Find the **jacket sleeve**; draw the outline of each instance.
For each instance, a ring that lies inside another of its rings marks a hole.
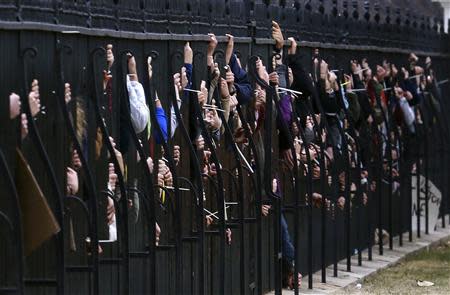
[[[418,92],[418,89],[415,83],[408,79],[401,81],[400,85],[402,89],[408,91],[413,95],[413,99],[407,103],[411,104],[409,105],[415,105],[419,104],[421,100],[420,96]]]
[[[174,109],[172,105],[170,112],[171,130],[171,135],[169,136],[173,137],[178,126],[178,123]],[[185,89],[192,89],[192,74],[193,68],[192,64],[189,64],[185,63],[184,66],[186,69],[186,75],[188,82],[187,87],[186,85]],[[180,101],[177,101],[178,108],[181,109],[182,102],[187,101],[189,98],[189,92],[185,91],[184,90],[183,95],[183,96]]]
[[[399,105],[402,111],[404,120],[409,130],[413,133],[415,132],[415,125],[414,127],[415,116],[414,112],[408,103],[407,99],[403,97],[399,100]]]
[[[358,99],[361,109],[361,115],[362,119],[366,120],[369,116],[371,114],[372,110],[367,92],[361,91],[362,92],[357,92]],[[360,79],[358,75],[353,75],[354,88],[357,89],[365,89],[365,85],[364,84]]]
[[[149,110],[146,104],[145,94],[142,85],[137,81],[131,81],[127,75],[127,87],[129,99],[130,107],[130,113],[133,127],[136,133],[142,132],[146,127],[149,120]]]
[[[236,55],[234,53],[231,57],[229,66],[235,77],[235,83],[234,83],[236,90],[236,97],[239,104],[244,105],[251,101],[252,95],[253,90],[250,83],[248,79],[247,72],[241,68],[237,61]]]
[[[283,128],[283,124],[287,124],[286,125],[289,130],[291,124],[292,116],[291,98],[287,93],[281,97],[279,102],[280,112],[277,112],[277,127],[279,131],[279,146],[280,150],[289,149],[290,145],[288,139],[289,138],[288,131]]]
[[[301,60],[301,57],[298,53],[294,55],[287,55],[287,65],[291,68],[293,75],[293,82],[291,86],[291,89],[302,92],[306,96],[310,96],[315,95],[316,91],[311,78],[303,67]]]
[[[162,134],[163,138],[161,138],[159,132],[154,132],[154,137],[157,144],[162,144],[162,143],[167,141],[168,137],[167,126],[167,118],[163,108],[161,107],[156,107],[156,118]]]

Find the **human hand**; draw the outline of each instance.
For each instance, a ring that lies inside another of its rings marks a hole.
[[[21,108],[21,104],[20,97],[16,94],[15,93],[11,93],[9,97],[10,115],[10,119],[13,119],[17,117],[20,113]]]
[[[186,42],[185,46],[184,47],[184,63],[187,64],[193,64],[193,51],[191,47],[189,42]]]
[[[206,82],[202,80],[200,86],[200,93],[198,93],[198,101],[201,107],[202,106],[206,103],[206,102],[208,95],[208,91],[206,87]]]
[[[38,80],[34,79],[31,86],[31,92],[30,92],[28,97],[29,101],[30,109],[32,116],[33,117],[34,117],[39,113],[41,106],[40,101],[40,97]]]
[[[67,167],[66,175],[67,179],[67,189],[66,191],[68,195],[76,195],[76,194],[78,191],[79,185],[77,172],[71,168],[69,167]]]
[[[232,72],[230,67],[228,67],[226,72],[225,79],[227,83],[232,85],[233,83],[234,85],[235,78],[233,72]]]
[[[112,198],[108,196],[107,199],[107,205],[106,209],[107,217],[107,224],[110,225],[114,222],[115,212],[115,207],[114,202]]]
[[[152,173],[153,173],[154,166],[153,159],[150,157],[148,157],[146,161],[149,169],[151,174]]]
[[[110,191],[115,191],[116,187],[116,185],[118,178],[117,174],[115,172],[115,168],[113,163],[109,163],[108,166],[108,189],[112,190]]]
[[[297,50],[297,43],[295,39],[296,38],[290,37],[288,39],[291,43],[288,50],[288,54],[291,55],[295,55]]]
[[[216,110],[214,109],[210,109],[212,110],[208,110],[206,114],[205,120],[211,130],[217,130],[221,127],[222,123],[222,122],[218,115]]]
[[[277,72],[275,71],[269,74],[269,81],[273,84],[277,86],[279,85],[279,76]]]
[[[196,140],[195,145],[196,143],[197,150],[203,150],[205,146],[205,142],[203,136],[201,135],[199,135]]]
[[[161,229],[158,223],[156,221],[155,223],[155,245],[158,246],[159,244],[161,232]]]
[[[114,62],[113,46],[112,44],[108,44],[106,47],[106,56],[108,68],[108,71],[111,68]]]
[[[227,81],[222,78],[220,78],[220,92],[222,99],[225,99],[230,97],[229,89],[228,86]]]
[[[256,100],[255,101],[255,107],[258,111],[265,105],[266,101],[266,91],[259,87],[259,84],[255,91]]]
[[[137,70],[135,57],[130,53],[127,54],[128,60],[128,73],[131,81],[138,81]]]
[[[180,73],[175,73],[173,76],[173,82],[178,92],[179,93],[181,94],[183,90],[183,88],[181,82],[181,77]]]
[[[272,21],[272,36],[276,43],[275,47],[278,49],[282,49],[284,44],[284,40],[283,35],[281,31],[281,29],[278,23],[274,21]]]
[[[209,40],[207,48],[207,56],[213,56],[213,55],[218,43],[216,36],[212,33],[209,33],[208,36],[209,36]]]
[[[176,166],[179,164],[181,157],[180,146],[176,145],[174,145],[173,158],[174,161]]]
[[[269,210],[271,209],[271,205],[262,205],[261,210],[263,216],[266,217],[269,215]]]
[[[151,56],[150,56],[148,56],[147,61],[147,66],[148,76],[149,80],[151,80],[153,76],[152,58]]]
[[[337,205],[341,210],[344,209],[346,201],[344,197],[340,196],[342,197],[339,197],[337,201]]]
[[[234,36],[230,34],[226,34],[226,36],[228,39],[227,47],[226,49],[225,56],[227,66],[230,63],[231,57],[233,53],[234,47]]]
[[[81,169],[82,165],[80,158],[76,149],[73,149],[71,163],[75,170]]]
[[[26,114],[22,113],[21,116],[21,138],[23,141],[28,134],[28,122]]]
[[[71,96],[71,87],[69,83],[65,83],[65,88],[64,92],[65,102],[67,104],[71,101],[72,97]]]
[[[267,83],[269,83],[269,74],[267,72],[266,68],[263,64],[261,59],[258,59],[256,62],[256,66],[259,77]]]
[[[231,97],[230,95],[230,103],[229,101],[230,110],[233,111],[236,107],[238,105],[238,101],[236,95],[232,95]]]
[[[187,86],[189,81],[188,80],[186,72],[186,68],[184,67],[182,67],[181,70],[181,85],[182,89],[185,89]]]
[[[320,73],[321,79],[326,79],[328,75],[328,65],[323,59],[322,62],[320,64]]]

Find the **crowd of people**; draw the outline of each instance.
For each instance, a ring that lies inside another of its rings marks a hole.
[[[244,155],[242,161],[254,169],[257,161],[264,168],[266,141],[264,130],[267,125],[267,102],[271,100],[277,135],[278,156],[286,165],[274,168],[271,179],[261,179],[265,183],[272,183],[272,195],[281,196],[284,189],[280,179],[283,169],[298,169],[298,178],[316,180],[328,187],[314,185],[311,197],[303,187],[301,199],[318,207],[324,206],[329,210],[342,210],[355,203],[365,207],[381,188],[384,179],[391,178],[393,193],[400,191],[400,175],[415,170],[416,164],[413,160],[401,167],[400,161],[405,155],[414,151],[409,143],[423,131],[423,120],[420,109],[422,105],[430,102],[433,108],[439,100],[439,90],[430,57],[425,58],[424,67],[419,66],[419,58],[412,52],[402,68],[386,60],[371,69],[367,59],[349,61],[347,72],[333,70],[321,56],[319,50],[315,50],[311,60],[305,59],[302,54],[305,49],[300,47],[294,38],[285,39],[278,24],[273,21],[271,34],[275,42],[273,59],[266,64],[258,57],[255,62],[256,73],[250,73],[250,65],[243,66],[234,49],[234,36],[227,35],[224,66],[219,66],[215,53],[218,43],[216,36],[210,33],[206,51],[207,80],[196,84],[193,78],[193,51],[188,41],[184,47],[184,65],[171,78],[175,90],[176,104],[161,102],[156,91],[149,98],[143,82],[154,79],[151,56],[147,61],[147,72],[138,74],[136,57],[131,54],[127,55],[126,89],[131,123],[143,146],[168,144],[175,135],[180,124],[175,113],[196,98],[208,135],[217,149],[227,147],[226,128],[231,130],[233,141]],[[139,200],[131,195],[123,196],[118,184],[118,174],[127,175],[126,154],[130,152],[120,131],[120,138],[109,137],[118,167],[107,152],[107,164],[104,168],[107,178],[106,186],[97,188],[107,194],[106,217],[110,241],[117,240],[117,224],[116,215],[118,203],[125,196],[134,224],[139,217]],[[175,166],[171,168],[164,156],[154,164],[152,157],[144,159],[137,155],[138,161],[145,161],[159,188],[159,198],[164,198],[164,188],[174,188],[173,170],[183,161],[183,151],[178,143],[169,145]],[[192,143],[198,154],[202,173],[215,178],[219,169],[212,157],[213,150],[205,141],[205,135],[195,114],[188,113],[194,124]],[[295,252],[288,223],[282,213],[281,218],[284,285],[293,289],[296,281],[301,283],[301,275],[295,280],[294,268]],[[66,196],[80,195],[81,185],[79,175],[83,169],[80,152],[72,146],[70,152],[71,160],[66,171]],[[77,115],[73,121],[81,146],[87,148],[88,143],[82,103],[73,97],[70,83],[66,83],[64,96],[67,107],[74,108]],[[105,46],[107,66],[103,74],[103,87],[106,112],[113,103],[113,86],[118,80],[112,70],[115,64],[113,46],[109,44]],[[22,141],[27,139],[29,118],[21,109],[21,99],[16,93],[10,93],[10,119],[20,119]],[[28,98],[32,118],[41,112],[39,82],[33,79]],[[101,130],[97,128],[95,142],[95,160],[99,159],[105,146]],[[205,226],[211,227],[223,217],[204,212]],[[273,213],[270,200],[258,205],[263,218]],[[156,244],[165,230],[156,222]],[[250,149],[248,133],[256,145],[257,155]],[[232,229],[226,228],[226,241],[232,244]],[[126,177],[127,186],[136,186],[137,179]],[[269,100],[270,89],[276,89],[273,97]],[[239,108],[244,110],[245,126]],[[405,144],[399,149],[399,141]],[[266,193],[262,199],[270,199]],[[122,113],[117,120],[123,120]],[[101,244],[98,251],[103,252]]]

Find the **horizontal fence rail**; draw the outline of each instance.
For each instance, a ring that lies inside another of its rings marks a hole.
[[[255,37],[266,38],[270,36],[269,24],[272,20],[276,20],[288,34],[304,41],[316,41],[322,43],[400,48],[418,51],[441,52],[443,48],[449,49],[449,39],[443,32],[443,24],[442,13],[431,9],[429,2],[416,0],[408,2],[405,8],[405,1],[385,3],[381,1],[333,1],[329,0],[317,1],[270,1],[256,0],[240,1],[202,0],[190,1],[186,0],[168,1],[116,0],[104,1],[57,1],[1,1],[0,6],[0,27],[17,28],[37,28],[64,31],[96,32],[101,35],[130,36],[145,38],[166,38],[172,35],[201,35],[213,31],[218,35],[229,33],[241,37],[253,37],[251,32],[255,32]]]
[[[450,52],[448,35],[442,32],[442,20],[431,16],[417,16],[398,7],[387,7],[366,1],[1,1],[0,12],[0,152],[0,294],[260,294],[289,287],[298,295],[298,273],[305,277],[301,287],[314,288],[313,273],[321,270],[321,282],[372,259],[372,253],[403,246],[405,241],[431,233],[438,222],[447,226],[450,158],[448,110]],[[281,47],[272,39],[272,20],[279,22],[284,38],[295,37],[298,47],[286,40]],[[381,80],[380,72],[388,70],[388,75]],[[346,259],[344,270],[337,262]]]

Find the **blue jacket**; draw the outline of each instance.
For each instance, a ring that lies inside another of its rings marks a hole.
[[[251,101],[253,90],[247,76],[247,72],[240,67],[237,61],[236,55],[234,53],[231,57],[229,65],[232,72],[233,72],[235,79],[234,85],[236,89],[236,96],[239,104],[244,105]]]

